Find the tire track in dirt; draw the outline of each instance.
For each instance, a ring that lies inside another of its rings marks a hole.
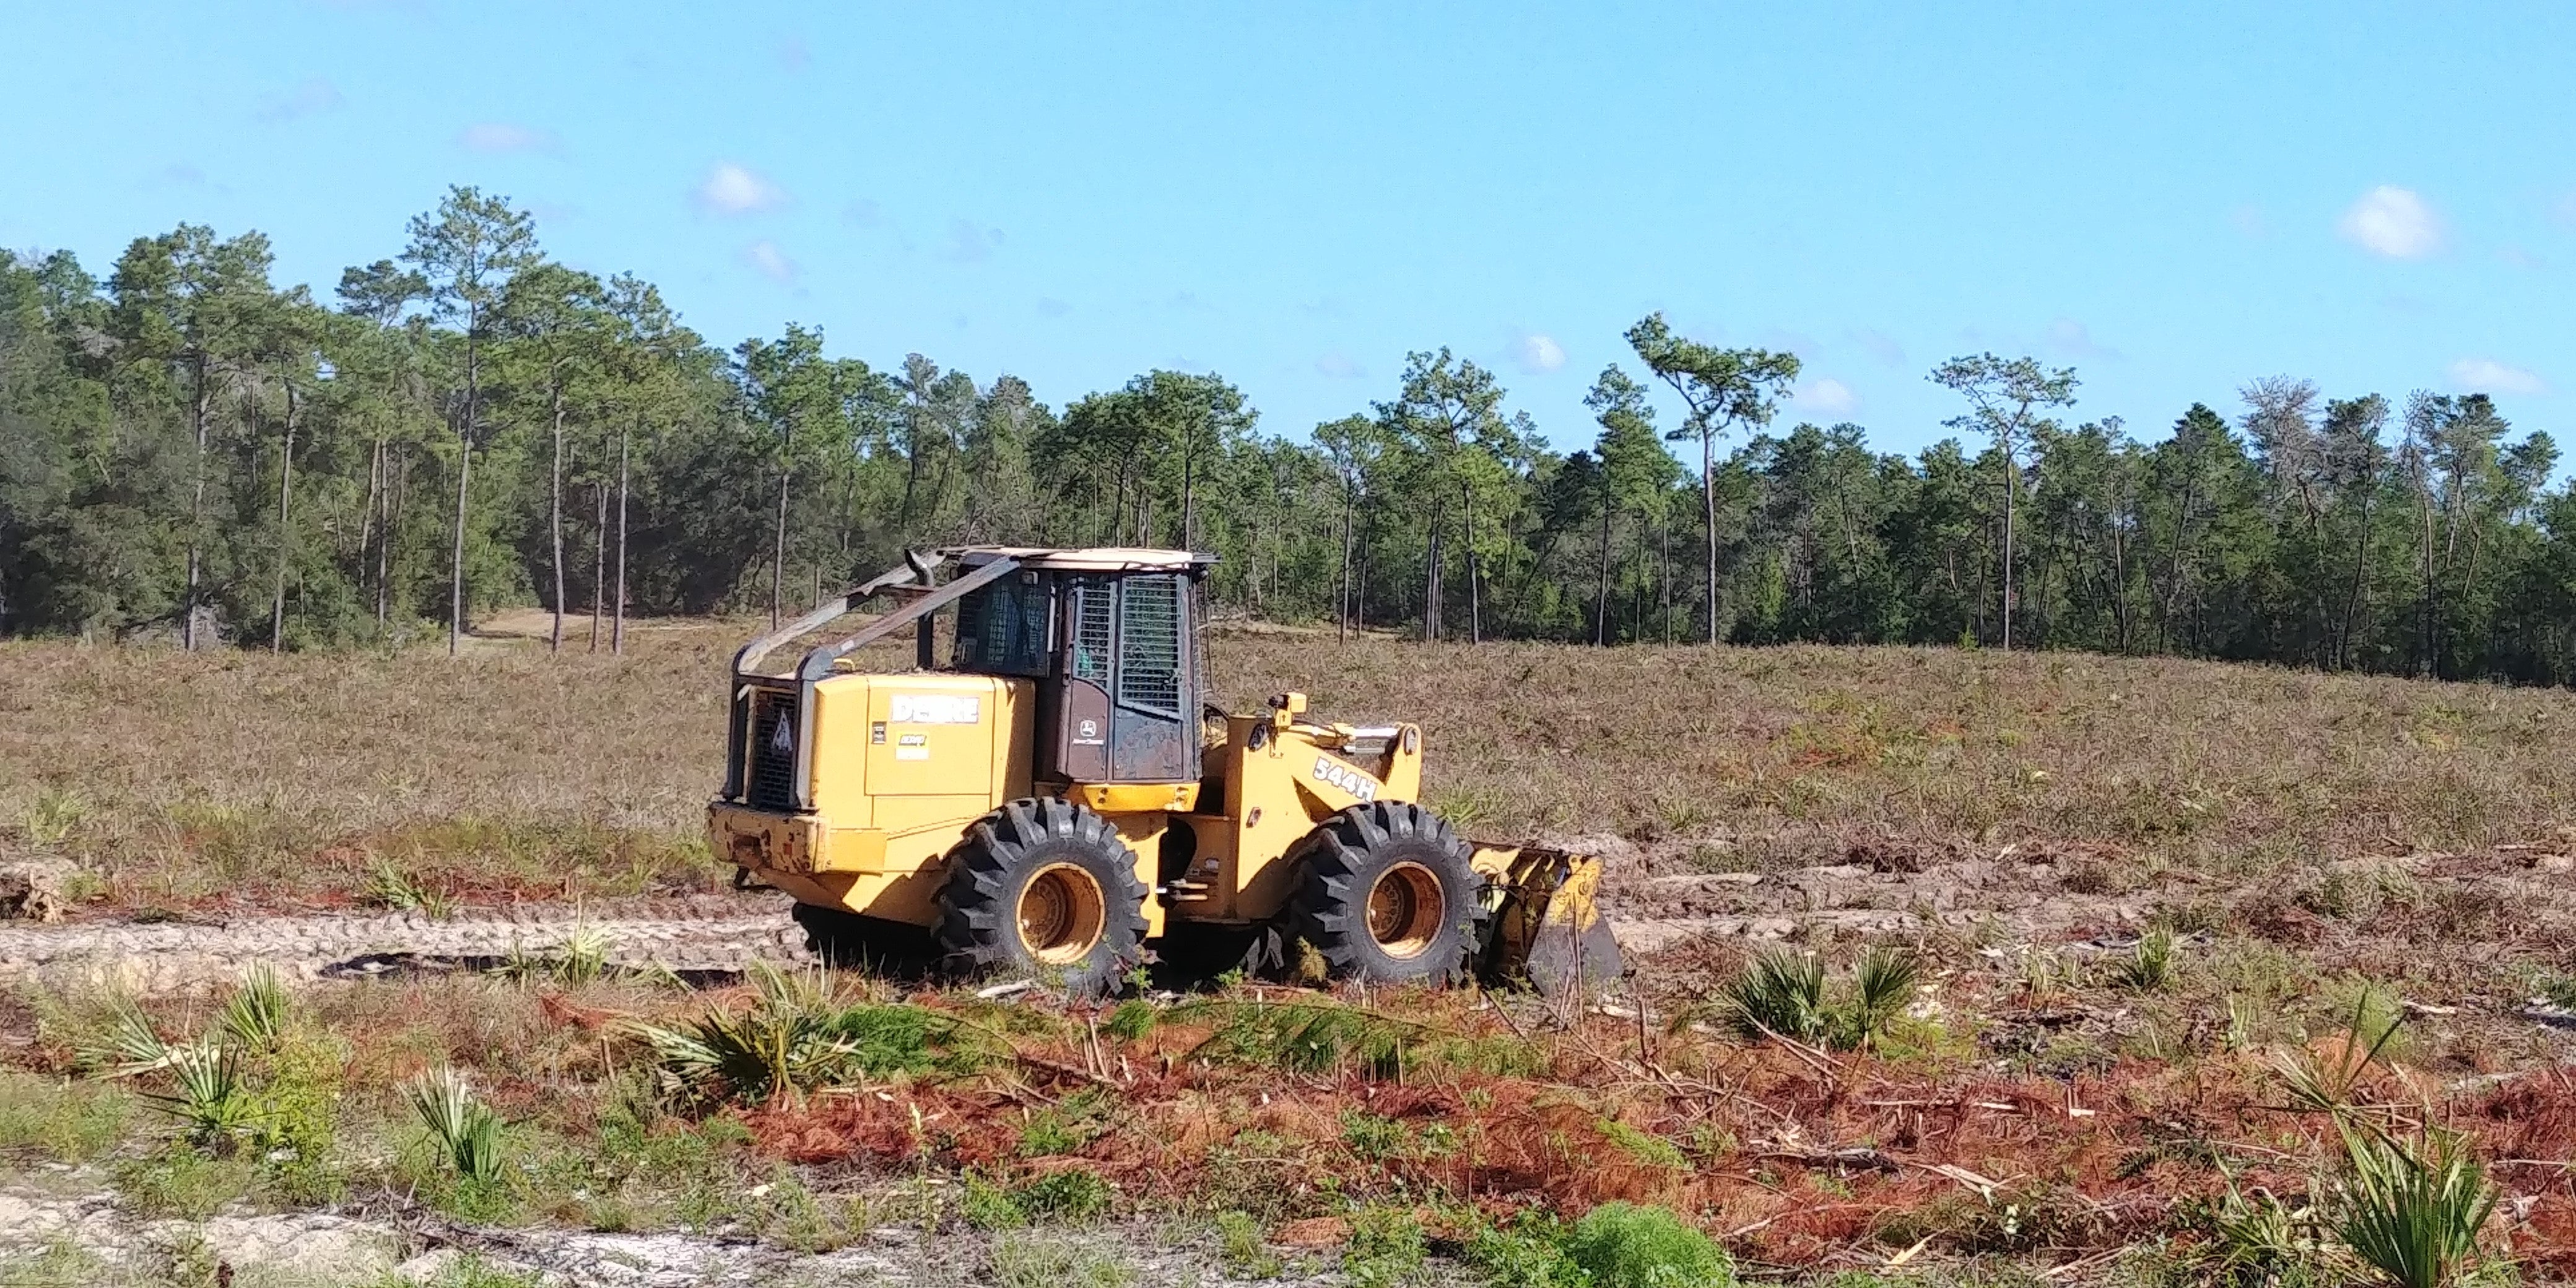
[[[1852,934],[1911,934],[1990,923],[2011,939],[2042,942],[2080,930],[2095,931],[2144,923],[2155,900],[2143,894],[2128,898],[2067,892],[2051,873],[1969,861],[1914,872],[1884,871],[1861,865],[1829,865],[1769,873],[1721,873],[1652,877],[1614,883],[1605,900],[1624,950],[1647,954],[1701,935],[1782,941],[1828,931]]]
[[[2303,943],[2318,937],[2330,916],[2359,921],[2364,929],[2409,938],[2518,936],[2537,942],[2576,941],[2576,860],[2522,845],[2481,852],[2369,856],[2323,861],[2244,878],[2166,871],[2140,885],[2137,860],[2116,855],[2003,852],[1992,858],[1822,865],[1767,872],[1671,872],[1676,864],[1653,854],[1610,867],[1602,901],[1625,951],[1644,956],[1703,937],[1785,940],[1824,934],[1882,935],[1969,934],[1996,942],[2045,945],[2085,939],[2127,940],[2165,909],[2196,909],[2200,919],[2221,913],[2248,920],[2266,937]]]
[[[690,972],[738,972],[758,961],[807,962],[813,960],[784,902],[711,897],[699,899],[638,901],[582,908],[565,905],[524,905],[507,909],[465,909],[443,919],[416,912],[244,916],[222,920],[157,921],[110,920],[0,926],[0,981],[38,979],[61,984],[111,984],[146,992],[178,991],[237,980],[262,963],[291,979],[346,978],[498,964],[514,956],[556,953],[580,934],[605,937],[610,964]]]
[[[2325,880],[2373,890],[2401,883],[2413,892],[2414,912],[2453,919],[2482,912],[2522,935],[2547,932],[2576,942],[2576,862],[2560,856],[2513,853],[2360,857],[2252,881],[2195,880],[2170,872],[2150,888],[2096,893],[2100,861],[2001,857],[1908,865],[1835,864],[1765,872],[1672,872],[1678,864],[1607,837],[1569,845],[1610,861],[1602,902],[1624,951],[1639,958],[1703,938],[1790,940],[1822,934],[1881,935],[1974,932],[2006,942],[2049,944],[2087,936],[2131,936],[2162,907],[2183,903],[2238,907],[2254,897],[2280,904]],[[420,913],[327,913],[153,922],[102,919],[58,924],[0,923],[0,980],[111,983],[148,992],[177,991],[235,980],[263,962],[298,980],[497,965],[513,955],[555,952],[584,930],[606,936],[614,964],[709,973],[740,972],[756,962],[812,963],[784,898],[710,894],[687,898],[463,910],[443,920]]]

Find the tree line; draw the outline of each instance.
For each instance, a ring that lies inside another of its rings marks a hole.
[[[1444,348],[1411,354],[1389,397],[1293,438],[1263,432],[1244,392],[1214,373],[1156,370],[1053,407],[1008,373],[982,381],[915,353],[882,367],[828,352],[821,332],[798,325],[723,350],[687,328],[649,281],[577,271],[544,255],[530,217],[501,198],[460,187],[409,223],[400,253],[344,272],[330,301],[273,282],[268,240],[191,225],[134,240],[100,280],[68,254],[0,255],[0,631],[293,649],[459,638],[479,613],[532,602],[554,611],[554,645],[617,650],[628,613],[788,614],[920,546],[983,543],[1177,545],[1219,554],[1212,590],[1225,610],[1463,641],[1931,643],[2180,654],[2322,667],[2561,684],[2576,675],[2576,494],[2549,485],[2557,451],[2545,433],[2516,434],[2486,395],[2327,396],[2307,380],[2266,378],[2237,391],[2229,414],[2195,403],[2158,440],[2140,441],[2113,415],[2077,421],[2078,376],[2025,357],[1960,356],[1929,373],[1959,400],[1952,436],[1911,457],[1874,451],[1858,424],[1775,426],[1797,356],[1699,343],[1650,315],[1589,390],[1590,445],[1560,454],[1489,370]]]

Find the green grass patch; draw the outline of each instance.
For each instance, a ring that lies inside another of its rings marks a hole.
[[[1430,1022],[1405,1019],[1354,1006],[1317,1002],[1268,1002],[1210,999],[1173,1008],[1175,1021],[1210,1024],[1214,1032],[1191,1053],[1217,1062],[1319,1074],[1353,1071],[1381,1080],[1401,1079],[1429,1069],[1474,1071],[1500,1076],[1529,1076],[1545,1068],[1545,1054],[1532,1044],[1506,1034],[1471,1034]]]
[[[1342,1271],[1355,1288],[1391,1288],[1413,1277],[1422,1267],[1428,1253],[1425,1231],[1413,1212],[1397,1207],[1372,1205],[1351,1215],[1349,1236],[1342,1262]]]
[[[1093,1221],[1109,1213],[1115,1194],[1106,1180],[1085,1168],[1072,1168],[1010,1185],[971,1172],[964,1177],[958,1215],[971,1227],[984,1230],[1007,1230],[1035,1224],[1079,1224]]]
[[[123,1161],[111,1172],[116,1188],[139,1213],[201,1222],[231,1202],[253,1195],[258,1185],[258,1171],[245,1160],[211,1157],[176,1141],[148,1155]]]
[[[1001,1234],[994,1241],[989,1254],[993,1282],[1003,1288],[1126,1288],[1135,1283],[1134,1271],[1109,1253],[1061,1236],[1018,1231]]]
[[[1605,1139],[1639,1163],[1678,1170],[1686,1167],[1687,1161],[1681,1150],[1670,1141],[1613,1119],[1602,1119],[1595,1126]]]
[[[1285,1262],[1269,1248],[1259,1221],[1248,1213],[1238,1210],[1227,1210],[1218,1214],[1215,1220],[1219,1261],[1231,1276],[1246,1279],[1267,1279],[1279,1275],[1285,1268]]]
[[[35,1152],[55,1161],[75,1163],[96,1159],[113,1150],[126,1134],[137,1104],[132,1094],[118,1085],[58,1079],[16,1069],[0,1069],[0,1150]]]

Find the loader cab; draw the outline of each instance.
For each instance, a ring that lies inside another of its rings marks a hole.
[[[1034,680],[1037,690],[1034,770],[1041,780],[1089,784],[1194,782],[1200,773],[1198,714],[1207,691],[1198,636],[1203,606],[1202,584],[1215,556],[1165,550],[1113,549],[1046,551],[999,548],[959,553],[960,569],[968,574],[999,559],[1012,560],[1018,569],[974,590],[958,603],[947,670]]]

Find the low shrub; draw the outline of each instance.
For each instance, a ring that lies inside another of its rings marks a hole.
[[[1614,1202],[1594,1209],[1572,1227],[1563,1240],[1565,1257],[1588,1273],[1595,1288],[1713,1288],[1734,1283],[1732,1258],[1708,1236],[1661,1207]]]
[[[1086,1222],[1107,1214],[1113,1199],[1113,1191],[1104,1179],[1088,1169],[1074,1168],[1043,1176],[1018,1187],[1016,1196],[1020,1209],[1033,1221]]]
[[[1463,1257],[1492,1288],[1592,1288],[1592,1275],[1571,1259],[1564,1246],[1568,1228],[1550,1216],[1527,1214],[1508,1227],[1480,1227],[1464,1244]]]

